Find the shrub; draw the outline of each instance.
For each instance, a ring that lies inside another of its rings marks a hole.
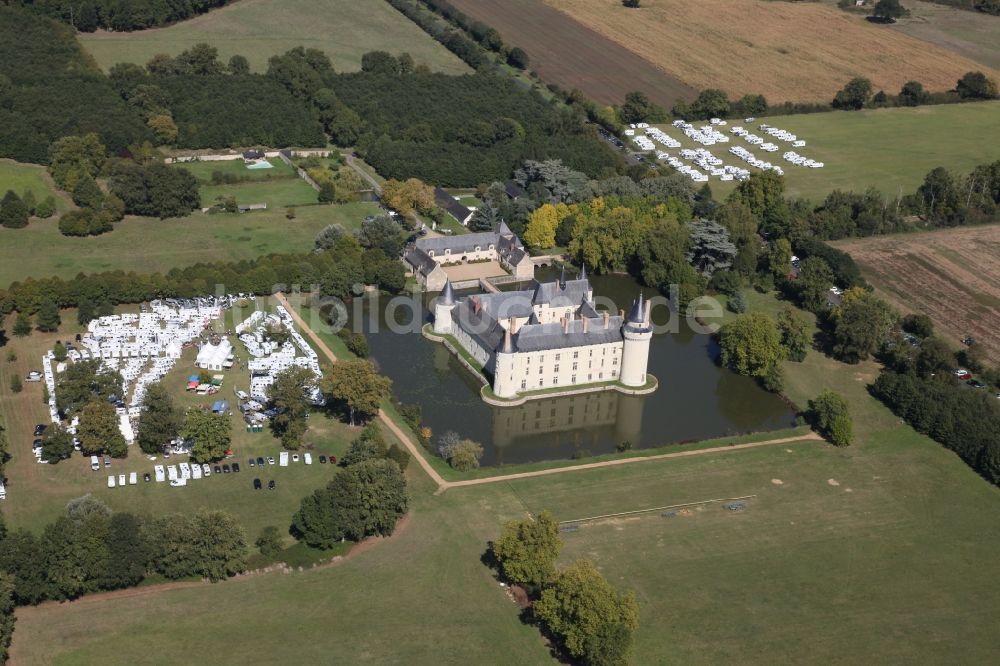
[[[842,396],[828,389],[809,402],[810,415],[815,426],[819,432],[835,445],[840,447],[849,446],[853,439],[853,429],[847,400]]]
[[[480,460],[484,452],[483,447],[478,443],[468,439],[464,439],[455,446],[449,462],[453,468],[459,471],[468,471],[479,467]]]

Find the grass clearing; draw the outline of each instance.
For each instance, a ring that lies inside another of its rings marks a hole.
[[[734,98],[749,93],[765,95],[770,102],[797,101],[829,101],[852,77],[863,76],[872,80],[876,88],[896,93],[907,80],[920,80],[929,91],[951,90],[962,75],[971,70],[984,69],[983,65],[934,45],[866,21],[823,3],[776,3],[763,0],[705,0],[695,3],[678,0],[646,0],[638,11],[607,0],[537,0],[564,13],[565,21],[574,20],[620,45],[694,89],[721,88]],[[996,70],[985,68],[990,77],[1000,75]],[[549,24],[549,30],[556,33],[560,27]]]
[[[163,272],[201,262],[249,260],[265,254],[309,251],[318,232],[329,224],[340,223],[348,230],[356,230],[367,215],[377,214],[379,207],[372,203],[353,203],[333,206],[305,206],[296,209],[296,219],[287,221],[283,207],[243,214],[195,215],[164,220],[128,217],[110,233],[90,238],[76,238],[60,235],[55,219],[33,221],[23,230],[0,229],[0,284],[5,286],[16,280],[54,276],[71,278],[79,273],[115,270],[143,272]]]
[[[27,191],[31,191],[39,203],[48,196],[53,196],[56,203],[57,213],[61,213],[72,206],[66,194],[58,190],[43,166],[21,163],[7,159],[0,159],[0,198],[8,190],[12,190],[22,197]]]
[[[269,0],[241,0],[235,3],[168,27],[125,33],[100,31],[79,36],[81,42],[105,71],[118,62],[145,63],[156,54],[165,53],[174,56],[197,43],[206,42],[218,49],[220,58],[225,63],[234,53],[247,57],[254,72],[266,72],[268,58],[299,46],[324,50],[337,71],[360,71],[361,56],[368,51],[385,50],[397,55],[408,51],[417,63],[427,64],[432,70],[452,74],[464,74],[470,71],[466,65],[383,0],[282,0],[280,10]]]
[[[753,133],[769,138],[757,129],[761,122],[790,131],[808,142],[805,147],[793,149],[802,155],[826,163],[823,169],[812,169],[787,163],[780,157],[791,146],[780,142],[778,153],[766,153],[727,132],[730,126],[744,124],[736,119],[720,130],[730,136],[729,144],[717,144],[707,149],[728,164],[749,168],[747,164],[728,152],[731,146],[742,146],[761,158],[781,166],[785,170],[786,196],[809,198],[817,205],[834,189],[862,192],[869,187],[875,187],[891,199],[914,192],[929,171],[941,165],[959,174],[968,173],[973,167],[1000,159],[1000,149],[983,137],[1000,135],[1000,102],[977,103],[766,117],[752,124]],[[686,148],[701,148],[679,130],[668,125],[662,128]],[[735,189],[735,183],[724,183],[713,177],[709,184],[718,199]],[[673,155],[677,150],[666,150]]]
[[[247,204],[266,203],[269,210],[317,203],[317,191],[299,177],[289,178],[261,179],[245,183],[214,185],[204,185],[200,186],[201,202],[203,207],[211,206],[217,202],[231,196],[235,198],[238,204]]]
[[[242,159],[210,161],[198,161],[175,163],[175,167],[182,168],[190,172],[202,183],[212,184],[212,175],[217,172],[225,176],[232,176],[238,178],[242,181],[266,181],[283,178],[297,177],[295,170],[279,158],[270,158],[265,160],[272,165],[272,169],[248,169]]]
[[[866,278],[902,313],[919,312],[929,315],[947,342],[957,348],[963,338],[971,334],[988,352],[994,362],[1000,360],[1000,338],[997,333],[1000,328],[1000,226],[992,225],[981,227],[959,228],[919,233],[840,241],[833,245],[847,252],[859,263]]]

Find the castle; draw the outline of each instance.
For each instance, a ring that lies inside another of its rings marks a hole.
[[[626,318],[623,310],[616,316],[595,310],[592,289],[584,269],[575,280],[566,280],[565,271],[556,282],[539,283],[531,290],[478,294],[457,298],[449,281],[435,304],[433,331],[439,334],[450,334],[493,378],[492,392],[499,398],[516,398],[519,394],[551,388],[582,389],[587,385],[615,382],[624,387],[640,389],[648,386],[647,367],[651,336],[650,303],[640,295]]]

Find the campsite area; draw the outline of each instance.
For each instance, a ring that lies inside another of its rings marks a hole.
[[[735,118],[717,129],[730,138],[729,143],[720,143],[706,148],[726,164],[749,168],[743,161],[728,152],[732,146],[740,146],[784,169],[787,196],[807,198],[818,204],[833,190],[862,192],[872,186],[891,199],[914,192],[929,171],[941,165],[958,174],[966,173],[976,166],[996,159],[995,147],[983,137],[1000,135],[1000,102],[885,109],[762,117],[750,124]],[[766,153],[729,133],[732,126],[742,126],[764,136],[758,128],[761,123],[788,130],[807,142],[806,146],[794,149],[800,154],[824,163],[824,167],[816,169],[788,164],[781,155],[791,146],[780,142],[777,153]],[[683,148],[694,149],[704,147],[687,138],[681,131],[668,124],[659,126],[670,136],[680,141]],[[713,177],[709,183],[716,197],[722,199],[735,187],[735,182],[724,183]],[[678,152],[657,144],[657,148],[675,156]],[[708,122],[694,121],[696,127]]]

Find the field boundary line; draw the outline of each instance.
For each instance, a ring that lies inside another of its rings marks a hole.
[[[566,525],[618,517],[664,510],[696,506],[727,501],[735,501],[756,498],[756,494],[743,496],[723,498],[715,498],[706,500],[642,509],[628,511],[581,518],[569,520],[558,521],[557,525]]]

